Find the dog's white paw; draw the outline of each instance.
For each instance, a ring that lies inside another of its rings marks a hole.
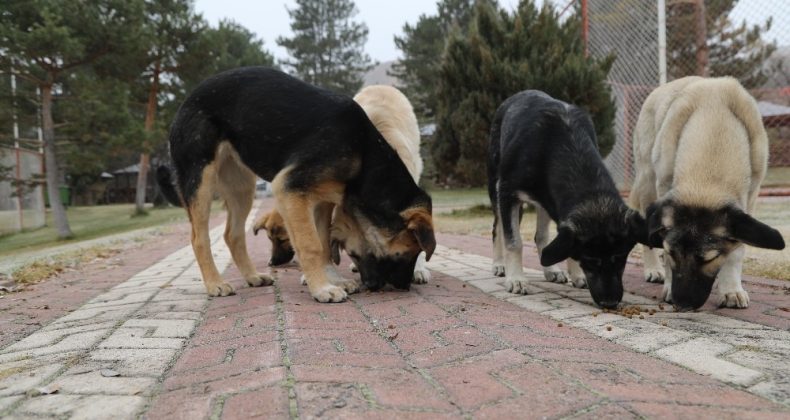
[[[227,296],[231,295],[235,293],[233,287],[229,284],[223,281],[215,282],[205,285],[207,290],[208,295],[214,297],[223,296]]]
[[[496,264],[496,262],[493,266],[492,271],[493,275],[499,277],[503,277],[506,275],[505,270],[505,266],[502,264]]]
[[[644,271],[644,277],[646,282],[653,283],[664,283],[665,277],[664,272],[659,269],[649,269]]]
[[[526,278],[522,277],[517,277],[515,278],[508,278],[505,282],[505,286],[508,292],[516,294],[528,294],[528,286],[529,282]]]
[[[741,288],[740,290],[735,290],[731,292],[724,292],[719,295],[719,307],[737,308],[741,309],[748,308],[749,302],[749,296],[747,292]]]
[[[300,278],[300,284],[303,285],[307,285],[307,279],[305,275],[303,273]]]
[[[358,269],[354,262],[352,262],[349,264],[349,268],[351,272],[357,273],[358,271]]]
[[[336,302],[344,302],[347,298],[347,292],[341,287],[332,284],[328,284],[315,291],[311,291],[312,297],[319,302],[323,303]]]
[[[272,275],[260,273],[258,273],[251,277],[245,279],[248,285],[252,287],[269,286],[273,284],[275,279]]]
[[[661,296],[662,300],[668,303],[672,303],[671,287],[671,283],[666,283],[666,281],[663,285]]]
[[[413,276],[412,283],[417,284],[426,284],[431,278],[431,274],[429,270],[423,268],[421,269],[415,269]]]
[[[568,281],[569,277],[568,273],[564,271],[555,269],[544,268],[544,277],[547,281],[551,282],[560,283],[565,283]]]
[[[571,277],[570,282],[573,287],[583,289],[588,287],[587,285],[586,278],[582,276],[580,277]]]

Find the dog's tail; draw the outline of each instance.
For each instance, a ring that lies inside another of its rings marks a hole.
[[[171,169],[168,166],[162,165],[158,167],[156,172],[157,182],[164,197],[174,206],[183,207],[183,201],[173,182],[172,173]]]

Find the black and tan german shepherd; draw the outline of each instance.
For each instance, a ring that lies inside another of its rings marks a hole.
[[[494,275],[507,276],[506,287],[513,293],[527,293],[527,282],[522,269],[522,245],[519,228],[523,202],[531,202],[537,208],[537,227],[535,240],[547,280],[565,282],[568,275],[555,265],[567,259],[571,282],[577,287],[588,287],[595,302],[605,308],[617,307],[623,296],[622,276],[628,254],[637,242],[645,243],[647,239],[647,224],[639,214],[625,205],[599,155],[593,124],[586,111],[555,99],[540,91],[527,90],[510,97],[500,106],[495,115],[490,136],[488,168],[488,189],[494,212]],[[549,244],[548,227],[551,219],[558,224],[558,236]]]
[[[373,290],[388,284],[408,290],[418,253],[424,250],[429,258],[435,249],[430,197],[416,185],[403,163],[370,121],[360,106],[349,97],[312,86],[277,70],[263,67],[247,67],[220,73],[203,81],[182,104],[171,127],[169,145],[177,192],[166,169],[159,170],[158,178],[165,195],[186,207],[192,227],[192,244],[209,296],[224,296],[233,292],[232,287],[221,279],[211,254],[208,231],[210,204],[215,191],[225,200],[228,212],[225,237],[234,261],[249,284],[255,286],[272,284],[272,276],[257,273],[246,251],[244,223],[252,205],[256,175],[272,183],[277,208],[283,218],[313,297],[320,302],[339,302],[358,289],[358,283],[340,277],[330,259],[332,241],[344,248],[359,268],[362,282]],[[335,205],[337,209],[330,239],[330,222]]]

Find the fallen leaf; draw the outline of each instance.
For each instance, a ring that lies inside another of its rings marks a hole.
[[[104,377],[116,377],[120,376],[120,373],[114,370],[110,369],[104,369],[99,373]]]
[[[397,338],[398,334],[397,330],[396,332],[395,332],[389,336],[388,335],[388,340],[392,341],[393,340]]]

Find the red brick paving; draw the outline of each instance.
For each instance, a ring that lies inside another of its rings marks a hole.
[[[300,281],[297,268],[280,269],[276,287],[248,288],[233,265],[225,275],[237,289],[237,296],[211,299],[204,319],[183,354],[168,373],[159,395],[151,402],[146,418],[266,418],[291,416],[341,418],[557,418],[575,415],[582,418],[698,417],[745,418],[790,416],[786,408],[677,366],[628,349],[578,329],[568,327],[495,298],[446,275],[434,272],[434,281],[406,292],[394,291],[354,294],[348,303],[316,304]],[[483,254],[486,239],[461,237],[458,241],[443,235],[439,242]],[[268,243],[264,238],[250,238],[249,247],[261,270],[268,259]]]
[[[299,272],[294,266],[281,270],[275,287],[248,288],[234,265],[224,275],[237,288],[236,296],[211,299],[200,324],[186,348],[168,372],[143,417],[157,419],[329,417],[334,418],[557,418],[571,416],[578,418],[787,418],[790,414],[787,408],[660,360],[633,351],[569,326],[557,327],[557,322],[494,298],[451,277],[434,272],[432,282],[407,292],[393,291],[354,294],[348,303],[316,304],[299,281]],[[6,296],[0,304],[3,345],[15,340],[75,307],[187,243],[186,224],[140,248],[125,251],[122,266],[105,269],[101,263],[38,285],[34,289]],[[747,285],[760,315],[743,315],[746,311],[726,311],[727,315],[787,328],[787,315],[777,308],[782,303],[776,283],[757,279]],[[439,235],[439,243],[483,255],[491,255],[488,238]],[[649,297],[661,286],[644,284],[637,266],[627,270],[626,289]],[[253,258],[263,271],[268,260],[268,240],[250,236],[248,242]],[[526,250],[525,264],[537,268],[535,254]],[[65,284],[70,293],[60,293]],[[52,309],[39,309],[45,303]]]

